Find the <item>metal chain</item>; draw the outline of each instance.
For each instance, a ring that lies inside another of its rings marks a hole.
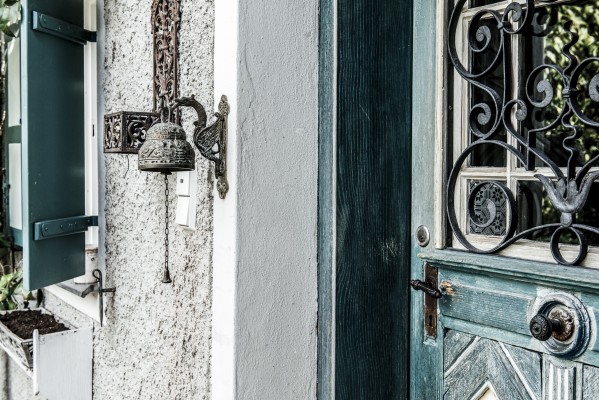
[[[164,174],[165,188],[165,231],[165,238],[164,242],[165,248],[165,259],[164,264],[163,283],[171,283],[169,268],[169,195],[168,178],[168,174]]]

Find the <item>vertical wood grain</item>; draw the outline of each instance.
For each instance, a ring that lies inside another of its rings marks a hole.
[[[372,1],[338,0],[338,125],[337,136],[336,281],[335,382],[337,399],[403,399],[407,397],[409,340],[409,293],[408,288],[410,245],[410,189],[412,21],[412,2],[389,0]]]
[[[334,0],[320,0],[319,37],[319,140],[318,205],[318,360],[318,376],[317,399],[322,400],[331,400],[335,399],[334,370],[334,271],[335,259],[334,255],[335,243],[334,229],[335,217],[334,151],[335,119],[335,97],[336,93],[335,82],[336,67],[335,40],[335,27]]]

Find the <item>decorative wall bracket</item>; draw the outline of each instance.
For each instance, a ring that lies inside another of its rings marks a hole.
[[[228,191],[229,187],[226,174],[227,170],[226,166],[228,119],[230,108],[227,97],[222,95],[218,108],[219,111],[215,113],[216,120],[212,124],[207,126],[207,115],[205,109],[193,96],[179,99],[175,99],[173,108],[184,107],[191,107],[196,111],[198,118],[194,123],[193,142],[203,156],[209,160],[215,162],[215,176],[217,180],[217,188],[220,198],[224,199]]]
[[[139,149],[145,140],[147,132],[151,126],[160,121],[160,114],[152,112],[130,112],[125,111],[116,113],[109,114],[104,117],[104,151],[107,153],[137,153]]]
[[[168,105],[173,103],[178,93],[177,79],[178,61],[178,41],[177,36],[180,24],[181,16],[180,0],[154,0],[152,6],[151,23],[152,27],[153,47],[153,112],[140,112],[126,111],[105,115],[104,120],[104,153],[138,153],[139,149],[145,140],[145,135],[151,126],[160,121],[160,112]],[[171,117],[172,122],[179,123],[180,117],[179,113],[174,113]]]

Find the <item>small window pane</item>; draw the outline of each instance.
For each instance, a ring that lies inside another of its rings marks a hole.
[[[478,7],[486,6],[494,4],[500,3],[503,1],[501,0],[470,0],[470,2],[469,3],[471,8]]]
[[[485,50],[479,53],[471,51],[470,56],[471,71],[477,74],[484,74],[479,81],[500,98],[504,97],[505,82],[501,62],[495,68],[491,68],[495,58],[500,50],[500,36],[495,19],[481,20],[477,29],[488,33],[489,43],[485,48],[485,41],[478,43]],[[470,93],[469,125],[471,132],[470,142],[472,143],[479,139],[479,135],[485,135],[491,132],[494,126],[495,119],[499,113],[491,95],[486,91],[471,84],[469,87]],[[470,165],[477,167],[506,167],[506,150],[498,145],[485,145],[475,148],[470,159]],[[505,129],[500,129],[494,136],[487,138],[505,142],[506,140]]]
[[[21,123],[21,88],[20,83],[21,79],[20,58],[20,39],[16,38],[7,43],[7,74],[8,90],[7,121],[8,127],[19,126]]]

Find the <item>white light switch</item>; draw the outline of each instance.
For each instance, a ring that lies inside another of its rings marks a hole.
[[[177,172],[177,183],[176,187],[177,201],[175,221],[178,224],[188,229],[195,230],[197,185],[196,183],[197,177],[197,171],[193,171]]]
[[[175,222],[180,225],[188,226],[189,214],[189,209],[190,197],[186,196],[178,196],[177,201],[176,215]]]
[[[179,196],[190,196],[190,191],[191,181],[190,177],[192,171],[186,171],[182,172],[177,172],[177,176],[176,195]],[[195,176],[195,171],[193,171],[193,172]]]

